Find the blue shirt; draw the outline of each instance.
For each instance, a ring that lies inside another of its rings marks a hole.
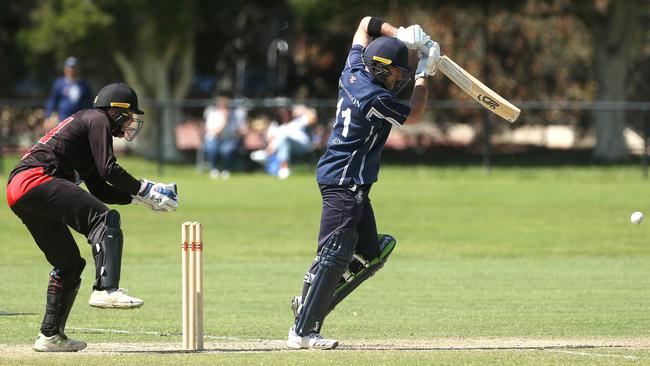
[[[61,121],[80,110],[91,108],[93,96],[89,86],[83,81],[77,80],[73,81],[61,76],[55,82],[53,86],[47,102],[45,116],[49,117],[52,112],[56,110],[59,121]]]
[[[381,152],[390,132],[392,125],[402,126],[410,113],[410,107],[399,102],[392,93],[377,82],[370,73],[365,70],[362,60],[363,46],[354,44],[351,49],[339,82],[339,93],[335,120],[325,153],[320,159],[317,166],[317,180],[319,184],[332,185],[362,185],[377,182]]]

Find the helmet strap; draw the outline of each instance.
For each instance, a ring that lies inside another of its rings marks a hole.
[[[125,109],[119,108],[115,108],[110,114],[113,123],[111,132],[113,136],[118,137],[124,137],[124,132],[122,131],[122,127],[130,118],[128,111]]]

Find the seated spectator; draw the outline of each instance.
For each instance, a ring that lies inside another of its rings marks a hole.
[[[254,151],[251,155],[251,159],[266,164],[268,174],[277,176],[280,179],[285,179],[289,177],[291,173],[290,166],[291,160],[298,156],[307,154],[313,151],[313,144],[307,129],[317,121],[317,115],[314,109],[308,108],[303,105],[296,105],[291,112],[285,107],[280,108],[279,112],[279,122],[273,122],[269,127],[267,133],[267,138],[268,144],[265,150]]]
[[[224,96],[220,96],[215,99],[215,103],[207,107],[204,112],[205,126],[204,150],[210,165],[210,177],[226,179],[230,178],[230,172],[238,150],[242,142],[242,138],[246,133],[247,126],[246,124],[247,112],[244,108],[238,107],[230,107],[230,99]]]

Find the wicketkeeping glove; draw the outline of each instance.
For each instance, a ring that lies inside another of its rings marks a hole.
[[[147,180],[143,180],[140,190],[137,195],[132,196],[133,198],[133,203],[146,205],[155,211],[175,211],[179,206],[178,202],[177,187],[174,183],[167,184],[151,182]]]
[[[430,38],[423,30],[419,25],[415,24],[408,27],[407,28],[401,27],[396,30],[396,38],[405,43],[405,44],[409,49],[418,50],[422,48],[430,39]]]
[[[418,63],[416,70],[415,77],[416,80],[423,77],[433,76],[437,72],[437,67],[440,57],[440,48],[437,42],[429,40],[424,46],[420,48],[419,54],[420,60]]]

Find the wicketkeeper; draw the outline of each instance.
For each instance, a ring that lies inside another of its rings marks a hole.
[[[338,345],[337,340],[321,338],[320,330],[327,314],[358,286],[383,266],[396,244],[395,239],[389,235],[378,234],[369,194],[373,183],[377,181],[381,152],[392,127],[419,121],[427,104],[427,77],[435,74],[440,52],[437,42],[425,44],[430,39],[419,25],[397,28],[377,18],[365,17],[361,21],[355,34],[350,52],[338,83],[339,89],[336,117],[326,150],[317,165],[317,179],[322,197],[322,210],[317,255],[305,276],[302,294],[291,301],[296,321],[289,331],[287,345],[292,348],[332,349]],[[396,96],[412,78],[409,63],[409,49],[417,50],[420,59],[415,72],[415,82],[409,106],[401,103]]]
[[[113,152],[113,136],[132,141],[142,128],[143,121],[135,117],[144,113],[138,108],[138,98],[132,88],[122,82],[103,87],[94,100],[93,108],[80,111],[67,118],[44,136],[28,151],[10,174],[6,193],[9,206],[28,228],[36,243],[52,266],[47,292],[45,314],[34,348],[38,351],[77,351],[85,348],[87,343],[66,338],[65,325],[79,289],[83,270],[86,264],[68,227],[84,235],[91,246],[95,264],[95,279],[89,305],[102,308],[136,308],[143,305],[143,300],[128,295],[119,287],[123,241],[119,213],[104,204],[141,203],[156,211],[175,211],[178,206],[176,186],[137,180],[118,164]],[[79,186],[82,180],[89,191]]]

